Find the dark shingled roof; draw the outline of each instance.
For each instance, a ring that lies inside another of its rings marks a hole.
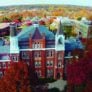
[[[10,46],[4,45],[6,46],[0,46],[0,54],[4,53],[8,53],[6,54],[10,53]]]
[[[71,39],[67,39],[65,43],[65,51],[71,51],[75,49],[84,49],[84,47],[82,43],[79,39],[75,39],[71,38],[73,39],[69,38]]]
[[[17,35],[20,42],[21,41],[24,39],[28,40],[30,38],[30,34],[32,37],[34,34],[36,29],[36,31],[39,30],[39,37],[41,33],[42,36],[44,33],[46,40],[54,40],[55,38],[55,34],[54,36],[53,32],[49,31],[50,30],[46,27],[42,25],[39,25],[35,27],[34,25],[30,26],[26,28],[25,28]],[[35,35],[37,35],[38,31],[37,33]],[[33,37],[33,38],[34,38],[35,37]]]

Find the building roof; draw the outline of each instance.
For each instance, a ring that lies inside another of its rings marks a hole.
[[[4,45],[4,41],[1,37],[0,40],[0,46]]]
[[[4,45],[6,46],[0,46],[0,54],[5,54],[3,53],[7,54],[10,53],[10,46]]]
[[[10,23],[0,23],[0,30],[4,29],[8,27],[9,27]]]
[[[8,54],[1,54],[0,56],[0,60],[1,62],[6,62],[8,60],[9,62],[10,58]],[[5,60],[6,61],[4,61],[4,60]]]
[[[79,39],[71,38],[70,38],[66,40],[65,43],[65,50],[67,51],[71,51],[75,49],[84,49],[84,47],[82,43]]]
[[[51,40],[55,39],[55,35],[50,31],[49,30],[48,28],[42,25],[40,25],[36,24],[39,26],[35,26],[33,25],[23,29],[17,36],[18,36],[19,41],[22,41],[22,39],[26,39],[26,40],[30,38],[30,34],[32,37],[35,31],[37,27],[42,36],[44,33],[46,40]]]

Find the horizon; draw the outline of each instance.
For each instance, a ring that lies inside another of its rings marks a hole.
[[[1,0],[0,3],[1,8],[3,6],[10,6],[23,5],[46,5],[47,4],[52,5],[50,4],[55,5],[53,4],[58,5],[70,5],[83,6],[92,7],[92,1],[84,0],[86,1],[82,0],[74,0],[76,1],[72,0],[35,0],[37,1],[31,0],[3,0],[5,1]],[[53,1],[53,2],[52,3],[52,1]]]

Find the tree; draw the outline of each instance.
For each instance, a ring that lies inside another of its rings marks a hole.
[[[22,15],[19,13],[13,13],[9,15],[9,18],[12,19],[10,20],[15,22],[16,20],[20,22],[21,22],[22,18]]]
[[[71,92],[71,90],[72,89],[72,90],[75,89],[73,92],[92,92],[92,87],[91,89],[92,83],[92,57],[91,59],[92,55],[91,51],[87,51],[89,52],[84,53],[84,57],[80,59],[76,62],[76,61],[75,59],[73,63],[68,65],[67,70],[67,79],[69,87],[71,87],[73,88],[69,88],[71,89],[70,90],[69,92]],[[74,91],[77,90],[79,91]]]
[[[12,63],[11,63],[10,67],[5,71],[5,74],[0,81],[0,92],[32,92],[31,89],[32,91],[31,86],[30,75],[29,77],[30,73],[28,67],[28,65],[22,62],[14,63],[16,62]]]
[[[0,22],[6,22],[4,23],[11,22],[11,19],[7,17],[3,16],[4,17],[0,18]]]

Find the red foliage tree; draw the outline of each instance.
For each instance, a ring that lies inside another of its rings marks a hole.
[[[68,85],[72,85],[70,86],[74,85],[73,88],[75,86],[79,86],[83,84],[87,85],[86,86],[85,88],[85,92],[92,92],[92,86],[91,88],[92,84],[92,60],[91,56],[92,58],[92,54],[89,50],[84,56],[81,60],[80,58],[79,61],[73,63],[68,65],[67,70],[67,75]],[[71,92],[70,90],[69,92]],[[81,92],[83,92],[82,90]],[[88,90],[90,91],[87,91]]]
[[[28,67],[27,64],[26,64],[22,62],[17,62],[19,63],[12,63],[9,68],[9,70],[8,68],[5,72],[4,78],[3,76],[2,79],[0,81],[0,92],[31,92],[30,78],[29,73]]]
[[[41,25],[45,25],[45,21],[44,20],[40,20],[39,23]]]

